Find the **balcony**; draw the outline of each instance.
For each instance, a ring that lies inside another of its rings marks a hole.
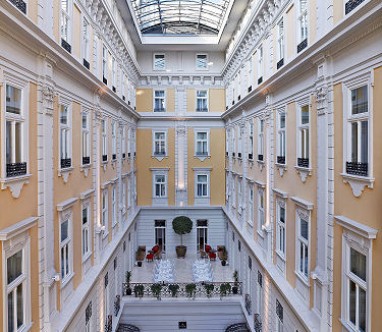
[[[61,40],[61,45],[67,52],[71,53],[71,46],[66,40],[62,39]]]
[[[258,161],[264,161],[264,155],[262,154],[258,154]]]
[[[298,43],[297,49],[297,53],[299,53],[304,49],[306,48],[308,44],[307,43],[307,38],[305,39],[299,44]]]
[[[308,168],[309,166],[309,158],[297,158],[297,165],[300,167]]]
[[[363,0],[351,0],[347,2],[346,1],[345,8],[345,14],[347,14],[351,12],[353,10],[363,2],[365,1]]]
[[[107,78],[103,77],[103,82],[106,86],[108,82]]]
[[[361,176],[367,176],[368,174],[368,163],[349,162],[346,162],[346,173],[349,174]]]
[[[277,156],[277,163],[280,164],[285,164],[285,156]]]
[[[259,86],[263,81],[263,77],[261,77],[263,76],[259,77],[257,82]]]
[[[280,59],[277,63],[277,69],[281,68],[284,64],[284,58]]]
[[[90,164],[90,157],[82,157],[82,163],[83,165],[87,165]]]
[[[6,164],[6,176],[9,177],[13,177],[18,176],[25,175],[27,171],[27,163],[25,162],[21,162],[23,163],[12,163]]]
[[[70,168],[71,166],[71,158],[61,158],[61,163],[60,161],[61,169],[67,168]]]
[[[90,63],[85,59],[83,59],[83,65],[88,69],[90,69]]]
[[[26,14],[27,5],[26,5],[25,1],[19,0],[10,0],[11,3],[22,12],[25,14]]]
[[[108,158],[108,155],[102,155],[102,162],[107,162]]]

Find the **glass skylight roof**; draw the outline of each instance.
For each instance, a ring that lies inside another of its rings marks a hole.
[[[166,35],[171,34],[180,35],[218,35],[223,26],[225,16],[229,14],[228,10],[230,3],[234,0],[131,0],[139,26],[142,34],[147,35]]]

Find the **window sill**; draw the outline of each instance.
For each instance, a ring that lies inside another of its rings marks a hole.
[[[58,170],[58,176],[63,178],[64,182],[65,183],[69,182],[68,181],[69,176],[71,172],[72,172],[74,168],[73,167],[69,167],[67,168],[63,168]]]
[[[160,163],[163,159],[167,159],[168,157],[168,155],[164,154],[154,154],[153,156],[152,154],[152,159],[155,159],[159,161]]]
[[[312,172],[312,168],[308,168],[302,167],[296,165],[295,168],[296,170],[299,174],[300,178],[303,183],[305,183],[308,176],[311,176]]]
[[[61,289],[62,289],[66,287],[71,281],[74,277],[75,273],[73,272],[68,276],[66,276],[63,280],[62,278]]]
[[[85,255],[82,260],[82,262],[83,264],[87,262],[90,258],[92,256],[92,252],[91,251]]]
[[[356,197],[360,197],[366,186],[371,189],[373,189],[373,186],[375,179],[370,177],[366,177],[348,174],[346,173],[341,173],[342,178],[343,176],[343,181],[344,183],[348,183],[351,187],[354,196]]]
[[[297,271],[295,271],[295,274],[298,279],[307,287],[309,288],[310,286],[309,282],[309,278],[305,277],[304,277]]]
[[[281,252],[276,250],[276,253],[277,257],[281,259],[284,263],[286,262],[286,258],[284,253]]]
[[[346,321],[342,318],[339,319],[342,326],[346,331],[351,332],[357,332],[357,330],[352,327],[351,324]]]
[[[281,177],[282,177],[287,169],[287,168],[286,164],[283,164],[275,163],[275,165],[277,168]]]
[[[261,160],[257,160],[257,163],[260,169],[261,172],[265,166],[265,162]]]
[[[205,155],[194,155],[194,158],[196,158],[203,162],[204,160],[212,158],[211,157],[211,156],[207,154]]]
[[[263,229],[261,230],[257,229],[257,233],[263,240],[265,236],[264,234],[264,230]]]
[[[17,331],[22,332],[27,332],[31,330],[32,329],[33,323],[31,322],[30,322],[25,325],[24,323],[24,326],[18,329],[20,330]]]
[[[79,171],[84,172],[84,176],[87,177],[90,169],[91,169],[91,164],[89,163],[90,164],[81,165],[81,170]]]
[[[21,188],[22,190],[24,184],[28,184],[31,176],[31,174],[25,174],[25,175],[13,177],[5,178],[0,179],[1,185],[1,189],[3,190],[9,187],[10,190],[14,198],[18,198],[20,196]]]

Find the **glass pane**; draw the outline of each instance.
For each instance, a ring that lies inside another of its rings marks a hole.
[[[16,122],[15,127],[15,146],[16,150],[15,153],[15,162],[18,163],[23,162],[21,154],[22,150],[22,125],[20,122]]]
[[[285,114],[283,113],[281,114],[280,115],[280,128],[285,128]]]
[[[22,274],[22,251],[20,251],[15,254],[7,259],[7,283],[9,284],[16,279]]]
[[[362,121],[361,124],[361,162],[364,163],[368,163],[368,121]]]
[[[8,294],[8,332],[14,332],[14,305],[13,292],[12,292]]]
[[[302,219],[300,219],[300,232],[301,236],[307,240],[308,240],[308,222]]]
[[[352,115],[357,114],[364,113],[368,112],[368,95],[367,86],[363,86],[363,87],[358,88],[351,91],[352,109]]]
[[[356,322],[356,285],[353,281],[349,280],[349,319],[355,326]]]
[[[203,90],[198,90],[197,93],[197,97],[204,98],[207,96],[207,91]]]
[[[24,316],[23,297],[23,284],[20,284],[17,288],[16,292],[17,298],[17,328],[19,328],[23,325],[24,321]]]
[[[359,298],[358,309],[359,331],[363,331],[362,332],[366,331],[366,293],[364,289],[359,288]]]
[[[88,215],[87,217],[88,212],[88,209],[86,208],[82,210],[82,223],[85,224],[86,224],[88,220]]]
[[[301,124],[309,124],[309,107],[310,106],[306,105],[301,108]]]
[[[198,132],[197,135],[197,139],[200,140],[205,140],[207,137],[207,133],[203,132]]]
[[[6,85],[6,112],[12,113],[15,114],[21,114],[21,90],[12,86],[8,85]]]
[[[351,248],[350,251],[350,271],[356,275],[363,280],[366,281],[366,256]]]
[[[280,208],[280,221],[284,223],[285,223],[285,208],[281,207]]]
[[[6,123],[6,163],[12,163],[12,153],[13,149],[12,140],[12,122],[8,121]]]
[[[60,123],[63,124],[67,124],[68,110],[66,106],[61,106],[60,119]]]
[[[82,127],[83,129],[87,129],[87,115],[83,114],[82,117]]]
[[[61,242],[62,242],[68,238],[68,223],[69,223],[67,219],[66,221],[62,222],[61,225]]]
[[[355,122],[351,124],[351,161],[353,162],[357,162],[358,160],[358,124],[359,123]]]

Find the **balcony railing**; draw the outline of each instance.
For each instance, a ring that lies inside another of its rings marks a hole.
[[[154,112],[165,112],[166,111],[165,108],[161,107],[156,107],[158,108],[154,108]]]
[[[112,159],[115,160],[116,160],[116,154],[112,154]]]
[[[126,153],[122,153],[122,158],[125,159],[126,157]]]
[[[108,155],[102,155],[102,161],[105,162],[108,160]]]
[[[25,162],[21,162],[23,163],[12,163],[6,164],[6,176],[9,177],[13,177],[18,176],[25,175],[27,171],[27,163]]]
[[[107,85],[108,81],[107,78],[103,77],[103,83]]]
[[[248,91],[249,94],[252,90],[252,86],[253,85],[249,86],[247,91]]]
[[[346,162],[346,173],[354,175],[365,176],[369,175],[368,174],[368,163],[349,162]]]
[[[264,155],[262,154],[258,154],[258,161],[264,161]]]
[[[196,156],[208,156],[208,152],[204,151],[196,151]]]
[[[232,157],[235,157],[235,152],[232,152]]]
[[[346,1],[345,8],[345,14],[347,14],[349,13],[363,2],[365,1],[363,0],[351,0],[347,2]]]
[[[285,164],[285,156],[277,156],[277,163],[280,164]]]
[[[258,85],[260,85],[263,81],[263,77],[261,77],[263,76],[259,77],[257,83],[258,81]]]
[[[208,108],[204,107],[206,108],[197,108],[196,111],[199,112],[208,112]]]
[[[277,63],[277,69],[281,68],[284,64],[284,58],[280,59]]]
[[[308,168],[309,166],[309,158],[297,158],[297,163],[299,167],[303,167]]]
[[[305,39],[301,42],[298,44],[297,49],[297,53],[301,52],[301,51],[307,47],[307,38]]]
[[[242,155],[240,151],[238,154],[238,158],[242,158]]]
[[[66,40],[62,39],[61,40],[61,45],[67,52],[71,53],[71,46]]]
[[[155,151],[154,154],[154,156],[165,156],[166,154],[166,152],[164,151]]]
[[[112,90],[115,94],[116,92],[116,87],[114,86],[112,86]]]
[[[107,317],[107,321],[105,325],[105,332],[112,332],[113,329],[112,324],[112,315],[108,315]]]
[[[241,99],[241,95],[238,96],[238,101],[242,100]]]
[[[87,165],[90,164],[90,157],[82,157],[82,163],[83,165]]]
[[[181,297],[196,298],[201,298],[222,297],[242,294],[242,282],[202,282],[200,283],[129,283],[131,284],[123,283],[123,295],[126,296],[128,288],[130,288],[134,296],[137,297],[157,298],[158,300],[162,298],[177,298]]]
[[[248,158],[249,160],[253,160],[253,155],[251,152],[249,155],[248,153]]]
[[[83,59],[83,65],[88,69],[90,69],[90,63],[85,59]]]
[[[66,168],[70,168],[71,166],[71,158],[61,158],[61,162],[60,164],[62,169]]]
[[[26,5],[25,1],[19,0],[10,0],[11,3],[22,12],[25,14],[26,14],[27,5]]]

